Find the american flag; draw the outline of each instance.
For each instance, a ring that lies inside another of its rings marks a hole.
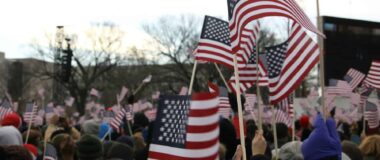
[[[231,114],[231,106],[229,102],[228,93],[227,89],[225,87],[221,87],[219,86],[219,103],[218,107],[219,107],[218,111],[219,115],[220,115],[225,118],[230,118]],[[210,92],[214,92],[211,87],[214,84],[209,83],[209,88]]]
[[[359,110],[361,110],[361,113],[362,111],[365,106],[365,102],[366,102],[368,98],[374,90],[373,88],[364,87],[362,91],[361,89],[360,95]]]
[[[229,33],[228,22],[222,20],[214,17],[209,16],[205,16],[202,30],[201,35],[196,52],[195,56],[196,60],[201,61],[205,61],[219,63],[232,68],[234,65],[233,59],[233,55],[231,51],[230,42],[230,37]]]
[[[296,23],[301,25],[307,29],[311,31],[320,35],[324,36],[323,33],[318,30],[309,19],[307,16],[294,0],[240,0],[238,1],[236,0],[234,5],[232,5],[233,9],[229,8],[230,14],[230,20],[229,25],[231,32],[230,31],[231,41],[231,45],[233,53],[237,53],[240,49],[241,38],[243,30],[247,24],[251,22],[260,18],[271,16],[280,16],[289,18],[295,21]]]
[[[279,109],[282,109],[280,110],[285,111],[285,113],[289,115],[289,117],[293,117],[294,116],[294,112],[293,103],[294,105],[293,98],[293,94],[291,94],[291,95],[284,99],[278,103]]]
[[[114,113],[117,115],[115,116],[113,116],[115,117],[111,120],[110,125],[114,130],[119,131],[119,128],[126,113],[124,109],[123,108],[119,110],[118,113]]]
[[[357,70],[352,68],[351,67],[343,78],[344,80],[348,82],[352,89],[353,90],[358,86],[365,77],[365,74],[364,74]]]
[[[373,87],[377,89],[380,89],[380,61],[373,61],[370,68],[369,72],[363,83],[364,83]]]
[[[25,122],[30,123],[34,123],[36,116],[37,112],[37,108],[39,108],[33,103],[27,103],[26,106],[25,111],[23,115],[24,119]]]
[[[288,96],[301,84],[303,80],[318,61],[320,52],[319,51],[318,46],[306,33],[297,23],[293,23],[290,35],[289,40],[284,43],[273,47],[266,48],[266,54],[265,58],[263,62],[267,68],[269,80],[269,99],[271,104],[276,104]]]
[[[369,128],[375,128],[379,126],[379,114],[378,110],[377,105],[371,102],[367,101],[366,102],[366,103],[364,115],[366,120],[367,120]]]
[[[255,54],[256,44],[256,40],[257,42],[260,32],[260,23],[257,21],[255,21],[250,24],[252,25],[247,25],[243,30],[241,38],[240,48],[241,48],[238,52],[238,56],[242,57],[241,60],[243,61],[238,61],[239,64],[243,64],[243,66],[246,66],[250,59],[250,55],[253,54]]]
[[[250,88],[258,81],[259,86],[267,86],[268,82],[268,79],[266,75],[264,67],[263,68],[261,64],[258,69],[256,63],[256,54],[252,53],[249,60],[247,65],[243,68],[239,68],[239,73],[238,71],[239,76],[240,88],[241,92],[245,92],[246,90]],[[229,87],[233,90],[231,91],[236,92],[236,77],[232,76],[229,81]]]
[[[8,114],[12,113],[13,112],[12,110],[11,103],[7,100],[9,99],[4,98],[3,99],[0,104],[0,121]]]
[[[219,142],[219,134],[218,97],[219,95],[217,86],[213,85],[213,89],[217,92],[209,93],[194,93],[190,101],[190,96],[181,96],[177,95],[173,96],[161,96],[159,102],[157,113],[157,119],[160,121],[156,121],[153,133],[153,138],[149,150],[149,159],[158,159],[162,160],[177,159],[191,159],[214,160],[218,158]]]
[[[275,109],[274,111],[274,115],[271,116],[275,116],[275,122],[278,123],[283,123],[287,125],[289,127],[293,126],[292,125],[292,120],[290,116],[286,113],[283,111],[279,109]]]
[[[257,98],[256,94],[245,94],[245,97],[246,101],[244,105],[244,109],[247,116],[245,117],[249,117],[246,119],[250,119],[257,120],[256,117],[254,113],[255,104],[257,103]]]
[[[334,79],[330,79],[329,81],[329,85],[330,86],[326,87],[325,91],[327,95],[341,95],[350,94],[352,92],[352,88],[351,87],[346,81]]]
[[[54,146],[48,143],[47,142],[45,150],[45,154],[43,158],[45,160],[56,160],[58,159],[57,154],[57,152]]]

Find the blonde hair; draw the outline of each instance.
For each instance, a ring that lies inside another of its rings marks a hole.
[[[380,136],[378,135],[373,135],[366,137],[359,146],[359,148],[364,156],[373,156],[377,159],[380,159]]]

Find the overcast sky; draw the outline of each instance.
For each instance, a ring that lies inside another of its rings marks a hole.
[[[119,25],[126,33],[126,40],[125,42],[128,46],[141,44],[144,38],[144,34],[141,30],[141,24],[155,21],[159,17],[165,15],[193,14],[202,17],[206,14],[227,19],[227,5],[226,0],[124,0],[67,0],[63,1],[53,0],[4,0],[0,2],[0,51],[6,52],[6,58],[19,58],[30,57],[32,51],[29,46],[32,40],[44,38],[45,32],[54,32],[57,25],[64,25],[66,32],[79,32],[94,22],[110,21]],[[380,22],[380,11],[378,8],[380,5],[380,1],[376,0],[320,0],[321,14],[340,17],[367,20]],[[314,21],[316,17],[316,0],[297,0],[308,15]]]

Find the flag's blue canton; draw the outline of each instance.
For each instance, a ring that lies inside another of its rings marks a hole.
[[[202,33],[201,35],[201,39],[207,39],[219,42],[229,46],[230,44],[230,33],[229,26],[228,22],[212,17],[206,15]]]
[[[33,112],[33,105],[35,104],[31,103],[28,103],[26,106],[25,112]]]
[[[268,63],[268,77],[271,78],[278,77],[281,72],[281,70],[283,66],[286,55],[288,45],[288,41],[284,43],[273,47],[266,48],[267,59]]]
[[[8,101],[9,100],[4,98],[1,103],[0,106],[4,107],[5,108],[11,108],[11,103]]]
[[[342,78],[349,83],[353,80],[353,77],[346,75]]]
[[[114,112],[110,111],[107,111],[104,113],[104,117],[114,117],[115,116]]]
[[[231,19],[233,14],[233,11],[236,5],[239,1],[240,0],[227,0],[228,4],[228,13],[229,19]]]
[[[161,96],[159,102],[159,103],[155,125],[155,129],[153,134],[153,138],[152,142],[155,144],[159,144],[169,146],[183,148],[185,147],[186,135],[186,129],[188,118],[188,114],[190,106],[190,96]]]

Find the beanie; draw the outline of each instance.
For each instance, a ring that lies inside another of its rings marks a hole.
[[[301,127],[303,128],[307,128],[309,125],[309,117],[305,115],[301,117],[300,118],[299,122]]]
[[[83,123],[82,127],[82,131],[84,134],[88,134],[95,135],[97,136],[99,132],[99,123],[93,119],[89,120],[88,120]]]
[[[77,154],[80,159],[94,159],[102,157],[103,151],[102,145],[100,140],[95,136],[86,134],[87,135],[82,136],[80,140],[77,143]]]
[[[132,137],[126,136],[120,136],[120,137],[116,139],[116,141],[127,145],[131,147],[132,148],[134,148],[135,142],[135,141]]]
[[[24,144],[23,146],[33,155],[31,156],[37,157],[38,155],[38,150],[34,145],[30,144]]]
[[[14,126],[15,128],[19,128],[21,125],[21,117],[16,113],[12,113],[8,114],[5,116],[1,122],[1,125],[4,126]]]
[[[106,158],[110,159],[115,158],[125,160],[133,160],[133,150],[130,146],[116,142],[111,145],[107,154],[106,153]]]

